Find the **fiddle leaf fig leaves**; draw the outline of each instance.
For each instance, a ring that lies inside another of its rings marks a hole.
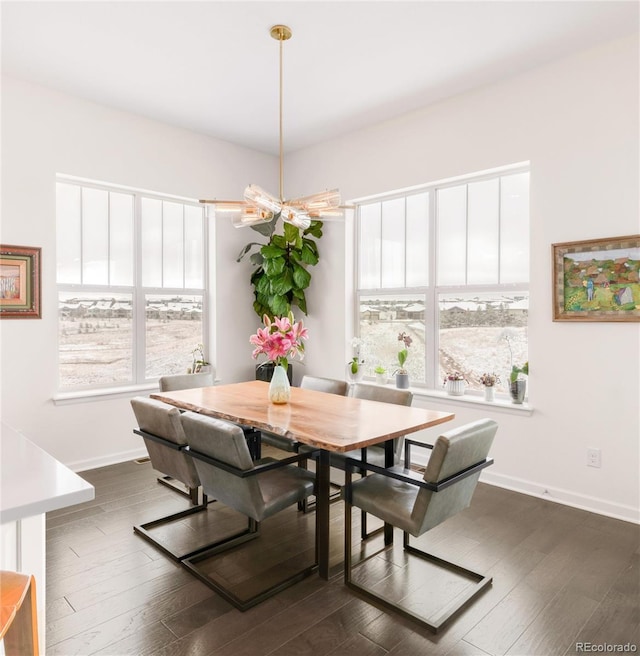
[[[289,223],[284,223],[284,227],[283,231],[285,240],[289,243],[294,243],[299,236],[299,229],[295,226]]]
[[[308,228],[304,230],[304,235],[310,235],[316,238],[316,239],[320,239],[323,235],[322,227],[324,222],[317,220],[313,220]]]
[[[266,244],[250,243],[241,252],[238,257],[238,262],[255,247],[259,249],[250,255],[250,260],[255,268],[251,275],[250,281],[254,289],[254,310],[261,318],[265,313],[272,317],[287,315],[293,306],[297,306],[303,313],[307,315],[307,307],[305,290],[310,286],[311,276],[306,267],[316,265],[319,260],[318,247],[314,240],[322,236],[322,222],[314,220],[304,232],[289,223],[284,223],[282,234],[275,234],[274,229],[275,221],[251,227],[270,238]]]
[[[310,265],[316,265],[319,259],[317,252],[317,249],[314,243],[307,239],[305,239],[302,246],[301,253],[301,258],[303,262]]]
[[[264,271],[267,277],[273,277],[278,276],[282,273],[285,268],[286,264],[285,258],[281,256],[269,259],[265,259],[263,263]]]
[[[275,228],[277,217],[276,218],[268,222],[261,223],[249,226],[254,230],[263,236],[268,237],[272,237]]]
[[[248,244],[241,250],[236,259],[237,262],[240,262],[244,257],[252,248],[254,246],[261,246],[263,245],[257,242],[251,242]]]
[[[264,260],[263,256],[258,252],[259,253],[254,253],[250,256],[250,260],[253,265],[255,266],[259,266],[263,264]]]
[[[283,296],[293,289],[293,277],[290,270],[286,269],[282,274],[271,279],[271,292],[276,295]]]
[[[305,289],[308,287],[311,279],[311,274],[305,269],[301,266],[294,263],[293,268],[293,280],[295,284],[298,288]]]
[[[286,315],[290,306],[289,301],[286,296],[273,296],[269,298],[269,307],[273,316],[281,316]]]
[[[268,244],[261,247],[260,251],[264,258],[268,259],[271,258],[277,258],[286,255],[286,249],[275,245]]]

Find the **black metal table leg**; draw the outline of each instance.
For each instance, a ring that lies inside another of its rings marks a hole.
[[[385,455],[385,468],[393,467],[394,463],[394,440],[390,439],[384,443]],[[384,525],[384,541],[385,545],[389,545],[393,543],[393,525],[386,523]]]
[[[329,578],[329,534],[330,502],[329,498],[330,490],[330,456],[329,452],[325,450],[321,450],[316,462],[317,471],[316,510],[316,529],[318,532],[318,560],[319,576],[325,580]]]

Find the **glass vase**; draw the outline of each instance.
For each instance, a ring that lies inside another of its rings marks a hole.
[[[358,364],[355,368],[355,373],[353,370],[352,363],[347,363],[346,368],[346,378],[348,382],[353,383],[360,382],[364,375],[364,369],[362,364]]]
[[[512,403],[517,404],[521,404],[523,403],[526,391],[526,380],[522,380],[518,379],[518,380],[510,382],[509,386]]]
[[[290,383],[285,370],[281,365],[277,365],[274,369],[269,388],[269,402],[276,404],[285,404],[289,402],[291,395]]]

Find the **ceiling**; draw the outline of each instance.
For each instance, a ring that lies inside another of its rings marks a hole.
[[[510,76],[604,41],[638,31],[639,7],[638,1],[482,1],[357,1],[351,2],[271,1],[20,2],[2,1],[2,72],[107,105],[270,153],[278,153],[278,43],[269,36],[269,28],[278,22],[291,26],[294,36],[284,44],[284,146],[289,152],[405,113],[450,96]]]

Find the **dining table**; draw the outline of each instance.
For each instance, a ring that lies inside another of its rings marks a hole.
[[[330,452],[344,453],[378,444],[385,444],[385,466],[393,466],[393,439],[450,421],[456,416],[452,413],[398,405],[292,387],[290,401],[284,404],[270,403],[268,396],[268,383],[259,380],[214,386],[150,394],[153,398],[187,411],[191,411],[274,434],[319,450],[316,462],[316,506],[318,533],[318,574],[325,579],[329,578],[330,463]],[[392,540],[392,526],[385,528],[385,543]]]

